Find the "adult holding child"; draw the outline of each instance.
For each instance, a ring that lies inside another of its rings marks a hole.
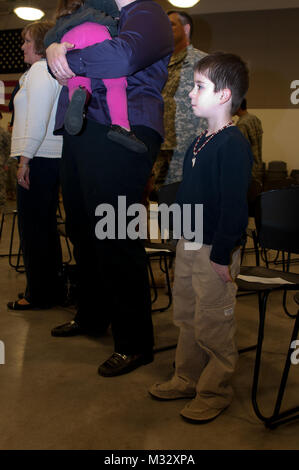
[[[88,333],[104,333],[111,322],[114,341],[114,354],[99,367],[99,374],[105,376],[121,375],[153,360],[153,332],[151,316],[151,303],[145,251],[140,240],[122,239],[96,239],[95,228],[98,219],[94,213],[99,204],[111,204],[117,210],[118,196],[125,196],[127,206],[140,202],[163,137],[163,103],[161,92],[167,79],[167,67],[173,48],[173,38],[169,20],[159,5],[151,0],[116,0],[120,12],[118,36],[83,49],[74,51],[71,43],[53,43],[47,50],[47,59],[52,72],[60,82],[66,85],[69,79],[76,75],[91,78],[92,93],[86,112],[86,125],[78,135],[70,135],[64,131],[63,125],[68,103],[68,89],[64,87],[60,98],[56,122],[56,132],[64,134],[62,166],[62,186],[66,217],[66,228],[74,247],[74,252],[79,272],[79,288],[78,311],[73,321],[52,329],[53,336],[69,336]],[[106,101],[106,92],[103,80],[127,76],[127,90],[128,112],[131,128],[137,138],[145,144],[147,151],[141,154],[133,151],[118,143],[111,140],[107,136],[111,123]]]
[[[22,32],[24,43],[22,47],[24,54],[24,62],[30,66],[20,79],[20,88],[14,98],[14,122],[12,134],[11,157],[17,157],[19,162],[17,173],[17,202],[19,231],[26,273],[27,283],[25,292],[18,301],[8,303],[8,308],[15,310],[28,310],[34,308],[47,308],[63,300],[62,265],[62,256],[59,236],[57,230],[56,212],[58,203],[59,179],[59,173],[62,145],[62,137],[53,135],[57,104],[61,87],[48,71],[43,43],[46,32],[53,27],[53,22],[43,21],[27,25]]]

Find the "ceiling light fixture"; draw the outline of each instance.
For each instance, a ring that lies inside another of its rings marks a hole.
[[[168,2],[172,4],[174,6],[181,8],[190,8],[196,5],[201,0],[168,0]]]
[[[45,14],[42,10],[36,8],[30,7],[18,7],[14,9],[14,13],[20,18],[29,21],[33,21],[41,19]]]

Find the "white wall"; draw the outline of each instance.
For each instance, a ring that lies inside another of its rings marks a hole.
[[[261,119],[264,132],[263,139],[263,160],[267,163],[274,160],[281,160],[287,163],[289,174],[292,169],[299,169],[299,109],[248,109],[249,112],[254,114]],[[0,124],[5,130],[10,119],[10,115],[3,113],[3,118]]]

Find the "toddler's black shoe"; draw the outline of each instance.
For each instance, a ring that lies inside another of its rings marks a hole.
[[[84,113],[84,109],[87,98],[87,92],[84,88],[80,87],[75,90],[72,97],[65,115],[64,124],[66,131],[71,135],[77,135],[81,131],[83,123]]]
[[[107,134],[107,137],[111,140],[122,145],[128,149],[134,152],[139,153],[144,153],[148,151],[147,147],[142,141],[138,139],[132,131],[128,131],[120,126],[116,125],[112,125],[111,128]]]

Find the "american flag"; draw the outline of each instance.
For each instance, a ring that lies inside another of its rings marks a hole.
[[[13,74],[9,76],[5,76],[0,75],[0,111],[6,113],[10,112],[8,106],[11,96],[12,93],[14,89],[18,83],[18,80],[21,75],[22,74]]]
[[[21,33],[22,29],[16,29],[12,30],[4,30],[0,31],[0,111],[5,112],[9,112],[8,105],[11,95],[21,75],[26,69],[23,59],[23,53],[21,49],[22,41]]]
[[[21,48],[23,42],[21,34],[22,29],[16,29],[12,30],[0,30],[0,74],[9,74],[22,72],[26,70],[26,65],[24,64],[23,55]]]

